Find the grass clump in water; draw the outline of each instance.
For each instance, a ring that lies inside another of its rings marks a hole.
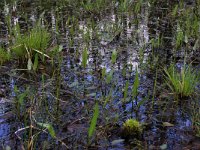
[[[38,53],[43,55],[47,52],[44,50],[46,50],[49,44],[50,39],[50,35],[46,29],[38,25],[37,25],[32,29],[31,29],[29,33],[23,35],[18,32],[19,33],[15,34],[15,42],[13,47],[12,48],[12,52],[13,50],[14,54],[20,58],[24,59],[25,58],[33,58],[36,53]]]
[[[0,65],[1,65],[5,62],[9,60],[10,60],[10,53],[5,50],[1,47],[0,48]]]
[[[180,73],[179,71],[178,71],[173,64],[167,69],[165,67],[164,71],[166,75],[166,82],[168,86],[174,94],[180,98],[187,97],[193,95],[195,93],[195,89],[198,82],[198,78],[196,73],[192,70],[190,66],[187,67],[184,65]]]

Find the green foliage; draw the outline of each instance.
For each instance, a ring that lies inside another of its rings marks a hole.
[[[131,135],[140,135],[142,132],[143,131],[142,126],[137,120],[133,119],[128,119],[123,123],[123,127],[122,127],[124,135],[128,136]]]
[[[104,68],[106,67],[102,68],[101,74],[102,78],[104,78],[106,74],[106,68]]]
[[[127,80],[125,85],[124,92],[124,102],[125,102],[128,95],[128,94],[129,80],[128,82]]]
[[[144,60],[144,48],[140,48],[139,51],[139,61],[141,65],[142,65],[142,64]]]
[[[111,81],[113,76],[113,70],[111,70],[107,75],[106,80],[106,82],[108,85]]]
[[[178,11],[178,5],[175,5],[174,9],[172,11],[172,16],[175,17]]]
[[[140,83],[139,80],[139,76],[138,69],[136,69],[135,79],[132,89],[132,97],[135,98],[138,94],[138,88]]]
[[[103,106],[105,109],[106,104],[112,100],[112,97],[113,89],[111,89],[108,96],[106,96],[105,101]]]
[[[87,64],[88,54],[88,50],[86,48],[83,50],[82,57],[82,67],[85,68],[86,68]]]
[[[143,1],[144,0],[138,0],[135,5],[135,6],[134,10],[137,15],[141,10],[142,5]]]
[[[128,11],[133,9],[133,7],[135,12],[140,10],[140,6],[141,2],[140,4],[141,0],[136,2],[136,3],[135,5],[134,1],[130,0],[120,0],[119,4],[120,3],[121,4],[117,7],[120,7],[118,9],[119,11],[125,13],[123,12],[128,12]]]
[[[153,49],[156,48],[158,48],[162,46],[163,44],[163,36],[160,36],[160,34],[157,38],[156,40],[156,38],[152,38],[150,41],[151,44]]]
[[[110,4],[109,2],[111,1],[99,0],[91,1],[93,0],[88,0],[86,1],[80,1],[80,4],[79,5],[83,7],[84,11],[88,12],[92,13],[90,12],[97,14],[105,10]]]
[[[45,54],[46,52],[45,50],[47,49],[50,39],[50,35],[47,30],[39,25],[37,25],[33,29],[32,28],[28,34],[23,34],[25,35],[20,34],[20,29],[17,29],[15,35],[15,40],[14,44],[12,48],[12,50],[18,57],[24,59],[26,56],[26,58],[30,58],[34,57],[35,52],[36,53]]]
[[[26,113],[24,112],[23,112],[25,105],[26,101],[25,101],[29,94],[30,94],[29,87],[24,91],[22,92],[19,90],[17,86],[14,86],[14,92],[16,96],[15,103],[17,117],[20,118],[21,113]]]
[[[172,64],[167,70],[165,67],[164,71],[166,75],[166,82],[168,86],[174,94],[175,94],[180,97],[185,97],[190,96],[195,93],[195,90],[198,80],[196,73],[192,70],[190,66],[186,67],[184,64],[184,66],[181,71],[182,72],[179,72],[176,70],[174,65]]]
[[[48,123],[43,123],[37,122],[38,125],[42,127],[46,128],[51,136],[51,137],[55,138],[56,136],[54,129],[52,125]]]
[[[99,114],[99,108],[98,103],[96,103],[94,108],[94,112],[93,117],[91,121],[90,126],[88,132],[88,137],[91,138],[95,130],[97,121]]]
[[[113,65],[116,61],[117,57],[117,51],[114,49],[112,52],[111,61]]]
[[[8,52],[1,47],[0,48],[0,65],[1,65],[5,62],[9,60],[10,60],[11,57],[9,52]]]
[[[184,34],[181,28],[180,27],[179,23],[177,27],[176,40],[176,48],[179,48],[181,46],[184,39]]]
[[[17,86],[14,86],[14,91],[16,95],[17,99],[17,104],[18,102],[20,106],[24,104],[25,99],[28,95],[29,91],[29,88],[28,88],[23,92],[21,94]]]

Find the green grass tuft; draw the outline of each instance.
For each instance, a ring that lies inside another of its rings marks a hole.
[[[11,57],[9,52],[8,52],[1,47],[0,48],[0,65],[1,65],[5,62],[11,59],[9,58]]]
[[[198,78],[196,72],[192,70],[190,66],[186,67],[185,65],[183,68],[181,71],[182,72],[178,72],[173,64],[167,69],[165,67],[164,71],[166,75],[166,82],[168,86],[175,95],[182,98],[183,97],[187,97],[193,95],[195,93],[195,89],[198,82]]]
[[[25,57],[32,58],[36,52],[40,51],[40,54],[46,53],[45,49],[46,50],[49,44],[50,39],[50,35],[47,30],[48,29],[43,28],[38,25],[32,29],[28,34],[23,35],[18,33],[19,34],[15,34],[15,42],[13,48],[12,46],[12,51],[19,57]]]

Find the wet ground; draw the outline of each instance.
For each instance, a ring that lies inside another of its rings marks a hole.
[[[43,24],[47,26],[52,35],[52,45],[59,44],[62,50],[62,59],[56,59],[54,65],[51,65],[51,61],[47,60],[45,64],[41,64],[40,69],[36,72],[26,71],[26,65],[20,65],[16,59],[11,62],[7,62],[0,66],[0,150],[9,145],[12,149],[26,149],[30,140],[30,132],[34,140],[33,145],[34,149],[126,149],[166,149],[173,150],[192,149],[196,150],[200,149],[200,139],[195,135],[191,118],[192,110],[196,108],[199,100],[198,96],[187,98],[180,103],[175,100],[169,90],[165,87],[162,72],[163,67],[169,65],[175,58],[178,67],[182,65],[184,60],[181,52],[175,55],[172,51],[174,47],[174,32],[177,25],[177,21],[172,19],[169,13],[179,3],[174,1],[162,2],[143,2],[140,11],[136,13],[123,11],[120,11],[120,2],[111,3],[99,11],[92,10],[86,11],[82,8],[75,10],[76,3],[70,3],[65,6],[57,2],[41,2],[21,1],[17,3],[1,3],[0,18],[0,44],[5,47],[8,47],[10,39],[8,24],[6,18],[10,18],[10,27],[18,22],[23,32],[32,27],[41,16]],[[121,135],[121,127],[124,121],[130,118],[135,118],[145,125],[143,134],[140,140],[133,139],[124,141]],[[96,131],[88,143],[88,130],[93,113],[93,107],[97,101],[99,105],[100,113],[97,122]],[[52,138],[45,129],[43,133],[38,128],[38,122],[48,123],[52,125],[55,131],[57,138]],[[132,90],[135,79],[137,67],[138,68],[140,84],[137,97],[132,97]],[[87,45],[89,56],[86,69],[82,67],[82,52]],[[163,38],[161,45],[154,48],[152,45],[152,39],[158,40],[161,34]],[[117,50],[117,59],[116,63],[111,63],[112,51]],[[184,2],[185,7],[195,8],[197,6],[192,2]],[[198,49],[195,56],[195,67],[198,68],[199,64],[197,54],[199,54]],[[124,99],[125,86],[128,81],[129,83],[127,96]],[[102,72],[105,68],[106,76],[102,78]],[[20,97],[23,97],[23,103],[19,105]],[[34,126],[30,131],[30,125]],[[108,77],[112,73],[111,79]],[[24,97],[22,93],[26,93]]]

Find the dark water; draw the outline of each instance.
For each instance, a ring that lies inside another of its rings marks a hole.
[[[35,137],[34,144],[35,149],[69,149],[131,149],[138,147],[142,149],[200,149],[199,139],[195,137],[192,128],[191,117],[189,111],[178,104],[171,98],[163,91],[161,86],[164,81],[162,75],[158,74],[157,81],[157,91],[155,95],[153,93],[156,75],[156,68],[152,66],[167,65],[172,61],[174,26],[178,23],[172,21],[169,14],[178,2],[174,1],[155,2],[153,7],[151,2],[143,2],[140,13],[125,13],[119,11],[119,1],[113,4],[101,12],[77,12],[81,9],[76,9],[76,2],[67,5],[54,1],[49,2],[29,1],[19,1],[16,3],[1,3],[0,18],[0,43],[2,47],[9,47],[10,37],[8,23],[6,19],[9,17],[11,28],[18,22],[23,33],[34,26],[39,18],[42,17],[42,24],[47,26],[52,35],[52,45],[57,44],[63,47],[62,53],[63,59],[60,68],[54,68],[54,74],[50,64],[48,64],[44,71],[40,71],[36,74],[21,70],[25,69],[16,63],[8,63],[0,67],[1,76],[0,81],[0,137],[1,149],[7,145],[14,149],[23,149],[23,145],[27,144],[28,130],[24,130],[16,133],[19,129],[27,127],[34,119],[38,122],[43,122],[52,124],[55,130],[58,139],[54,139],[48,134],[44,132]],[[147,126],[145,130],[140,144],[134,145],[129,142],[121,142],[113,146],[111,141],[121,139],[120,132],[120,128],[125,120],[132,117],[136,118]],[[93,114],[93,108],[96,101],[100,104],[100,113],[96,130],[95,135],[92,140],[93,144],[88,148],[87,134],[91,118]],[[17,95],[14,90],[14,86],[18,86],[19,94],[29,88],[29,95],[26,96],[25,103],[20,109],[20,114],[16,113],[16,105]],[[140,81],[139,92],[136,100],[131,98],[131,89],[135,79],[136,68],[139,68],[139,77]],[[83,69],[81,65],[82,59],[82,51],[87,45],[89,52],[89,56],[87,68]],[[108,74],[113,70],[113,75],[111,83],[106,83],[106,79],[101,79],[101,72],[104,67]],[[150,43],[152,38],[157,39],[164,36],[162,45],[153,49]],[[111,64],[111,57],[113,49],[118,52],[117,63]],[[125,103],[123,103],[124,97],[124,88],[127,81],[129,81],[128,95]],[[138,110],[136,104],[146,98],[147,99]],[[196,3],[183,3],[188,7],[194,7]],[[110,94],[109,101],[104,109],[104,102]],[[165,122],[173,124],[173,126],[162,126]],[[68,146],[62,146],[58,138]],[[152,53],[157,55],[158,60],[154,59]],[[33,133],[37,134],[37,129],[33,129]],[[30,120],[30,110],[32,110],[32,116]],[[91,22],[94,22],[95,27],[92,27]],[[59,92],[59,101],[56,97]],[[55,62],[58,67],[59,60]],[[37,126],[35,121],[33,126]],[[152,67],[150,70],[148,64]],[[139,52],[143,49],[142,54]]]

